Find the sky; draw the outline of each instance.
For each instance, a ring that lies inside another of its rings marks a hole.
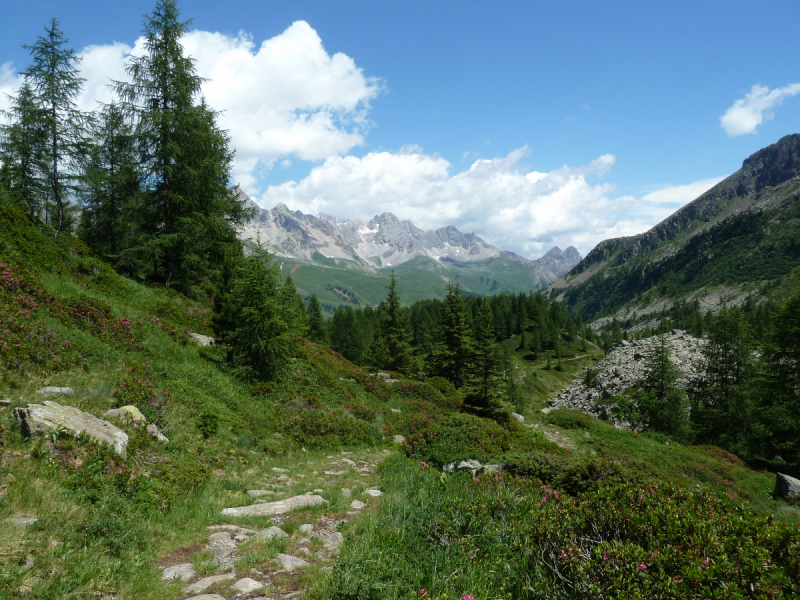
[[[179,0],[182,19],[193,20],[182,43],[204,78],[203,95],[216,111],[236,153],[232,179],[265,209],[282,202],[293,210],[366,221],[386,211],[427,230],[453,225],[505,250],[536,259],[553,246],[575,246],[583,256],[600,240],[643,232],[738,169],[748,155],[800,129],[800,65],[795,54],[800,11],[795,0],[778,1],[562,2],[459,1],[341,2],[294,0],[290,2]],[[31,57],[22,45],[33,44],[53,16],[78,54],[85,83],[79,105],[86,111],[113,99],[108,81],[125,79],[125,61],[142,52],[143,20],[156,0],[2,0],[4,17],[0,22],[0,109],[6,108]]]

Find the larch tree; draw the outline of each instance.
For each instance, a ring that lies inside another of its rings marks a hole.
[[[230,172],[233,155],[229,148],[229,138],[216,124],[217,115],[200,97],[202,78],[197,74],[194,60],[184,55],[181,37],[186,33],[189,22],[180,22],[176,1],[159,0],[152,14],[147,16],[144,24],[145,54],[132,59],[126,68],[130,82],[116,82],[116,90],[125,109],[135,120],[137,144],[144,182],[139,209],[142,224],[137,245],[143,268],[151,278],[187,291],[199,283],[206,281],[232,247],[240,247],[235,231],[251,214],[236,191],[230,187]]]
[[[77,107],[77,101],[84,79],[78,74],[78,66],[81,60],[67,45],[67,41],[60,29],[58,21],[54,18],[49,26],[45,28],[46,33],[30,46],[24,46],[31,53],[32,63],[22,74],[32,90],[34,101],[39,110],[37,114],[44,132],[39,153],[41,160],[41,187],[45,193],[46,202],[55,208],[54,226],[57,235],[68,228],[64,210],[76,182],[77,164],[84,150],[83,116]],[[45,211],[47,221],[49,208],[46,204]]]

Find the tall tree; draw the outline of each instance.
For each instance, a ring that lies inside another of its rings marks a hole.
[[[680,375],[670,356],[670,346],[663,334],[645,365],[645,377],[643,383],[643,392],[638,399],[638,407],[649,428],[669,434],[676,440],[682,442],[688,441],[690,432],[688,412],[688,404],[685,391],[675,386]]]
[[[0,179],[5,185],[12,199],[27,211],[32,221],[38,219],[42,214],[44,199],[42,180],[43,153],[46,140],[45,120],[41,110],[37,104],[34,93],[29,81],[25,80],[16,95],[9,95],[10,110],[1,112],[10,123],[0,126]]]
[[[411,350],[410,346],[406,312],[400,305],[399,295],[397,291],[397,278],[393,270],[390,275],[390,280],[387,297],[380,307],[380,319],[370,346],[370,354],[374,366],[400,372],[407,372],[411,362]]]
[[[488,300],[483,300],[480,305],[475,333],[473,374],[479,407],[486,409],[490,409],[499,381],[498,367],[500,360],[498,345],[495,340],[493,325],[493,314]]]
[[[216,114],[199,99],[202,78],[196,74],[194,59],[184,56],[180,38],[187,30],[188,22],[181,22],[175,0],[158,0],[153,12],[144,23],[145,53],[132,59],[126,69],[131,82],[116,82],[116,89],[126,109],[135,119],[139,154],[145,182],[140,211],[143,216],[142,236],[138,243],[152,278],[163,281],[185,291],[206,278],[230,248],[239,244],[234,230],[251,215],[237,191],[230,189],[230,171],[233,155],[228,146],[228,136],[216,126]]]
[[[445,299],[443,305],[440,326],[440,337],[441,343],[436,362],[439,366],[440,374],[449,380],[457,388],[461,388],[466,382],[468,375],[468,369],[472,359],[472,348],[471,329],[467,315],[466,307],[460,293],[460,284],[453,285],[448,283]]]
[[[78,160],[83,151],[82,116],[76,105],[84,79],[78,75],[78,65],[81,60],[74,51],[66,46],[68,42],[59,28],[59,22],[53,17],[50,26],[45,28],[46,36],[40,36],[32,46],[24,46],[31,53],[32,63],[22,74],[30,83],[46,137],[40,154],[47,156],[46,169],[43,164],[43,187],[47,193],[47,199],[56,207],[55,228],[57,233],[64,231],[67,225],[65,221],[65,205],[74,186]]]
[[[306,311],[308,327],[308,335],[311,340],[324,343],[327,339],[327,333],[324,319],[322,313],[322,309],[316,294],[312,293],[306,307]]]
[[[83,206],[78,235],[98,252],[118,258],[129,245],[126,233],[130,234],[136,227],[135,203],[138,198],[140,177],[133,129],[119,105],[109,104],[91,120],[92,142],[84,159],[82,183],[79,192]]]

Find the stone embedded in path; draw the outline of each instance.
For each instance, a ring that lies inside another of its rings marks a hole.
[[[64,429],[74,436],[83,433],[99,442],[113,447],[116,453],[125,459],[128,437],[126,433],[109,422],[98,418],[91,414],[70,406],[64,406],[52,401],[45,401],[41,404],[30,404],[25,408],[19,407],[14,409],[13,414],[23,434],[27,437],[40,433],[46,434],[60,429]]]
[[[272,471],[280,473],[288,473],[289,471],[288,469],[276,467],[274,467],[273,466]]]
[[[58,395],[56,394],[70,395],[74,394],[74,389],[67,387],[61,387],[47,386],[40,389],[35,392],[38,395]]]
[[[162,575],[162,579],[170,581],[177,579],[187,583],[193,579],[196,573],[192,563],[184,563],[181,564],[165,568]]]
[[[268,516],[282,514],[300,508],[311,506],[316,506],[327,503],[325,499],[318,495],[311,494],[309,495],[296,496],[273,502],[268,503],[256,504],[248,506],[223,509],[222,514],[228,516]]]
[[[224,542],[230,542],[232,538],[230,532],[226,531],[222,531],[212,534],[209,538],[209,544],[212,544]]]
[[[383,495],[383,494],[384,493],[379,490],[375,489],[365,489],[363,493],[369,496],[374,497],[379,497]]]
[[[280,528],[276,526],[272,526],[270,527],[259,531],[253,535],[253,539],[264,540],[270,540],[274,538],[283,538],[288,537],[288,534]]]
[[[301,525],[300,525],[297,531],[303,534],[308,534],[312,532],[314,530],[314,526],[311,524],[303,524]]]
[[[300,558],[290,555],[282,554],[278,553],[277,558],[281,563],[282,566],[286,571],[291,572],[297,569],[306,567],[311,564]]]
[[[247,594],[255,592],[260,590],[264,588],[263,584],[251,578],[244,578],[239,580],[232,586],[235,591],[242,593]]]
[[[784,498],[792,495],[800,495],[800,480],[781,473],[776,473],[776,482],[773,496]]]
[[[260,497],[270,495],[274,495],[275,493],[274,491],[270,490],[249,490],[248,489],[247,494],[252,497]]]
[[[204,594],[197,596],[190,597],[186,600],[224,600],[226,599],[218,594],[214,593],[215,594]]]
[[[4,520],[6,522],[12,524],[10,525],[25,527],[32,525],[38,522],[38,519],[34,517],[11,517]]]
[[[357,511],[362,509],[367,506],[366,505],[366,504],[358,500],[353,500],[350,505],[350,509]]]
[[[235,579],[235,573],[227,573],[224,574],[206,577],[192,584],[185,589],[185,593],[201,593],[213,585],[220,582]]]

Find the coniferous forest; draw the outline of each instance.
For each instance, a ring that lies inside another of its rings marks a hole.
[[[750,298],[739,306],[703,312],[698,302],[671,302],[645,326],[612,317],[591,323],[608,301],[658,289],[658,270],[623,269],[580,294],[525,293],[478,296],[443,280],[444,298],[407,302],[414,278],[388,275],[385,299],[376,306],[342,306],[327,312],[315,295],[305,296],[261,242],[243,243],[236,234],[252,215],[230,174],[234,156],[230,140],[201,94],[202,77],[180,43],[189,26],[175,0],[159,0],[144,21],[145,53],[129,59],[126,81],[111,81],[116,99],[88,114],[78,110],[81,61],[55,18],[28,47],[30,62],[0,129],[0,596],[45,600],[297,597],[341,599],[408,598],[478,600],[505,598],[795,598],[800,582],[800,491],[776,491],[779,473],[800,478],[800,294]],[[599,362],[630,340],[655,339],[640,382],[618,395],[609,387],[602,416],[556,407],[554,399],[575,380],[591,385]],[[681,387],[666,335],[677,328],[702,341],[696,373]],[[663,269],[675,289],[682,265]],[[101,421],[104,435],[86,425]]]

